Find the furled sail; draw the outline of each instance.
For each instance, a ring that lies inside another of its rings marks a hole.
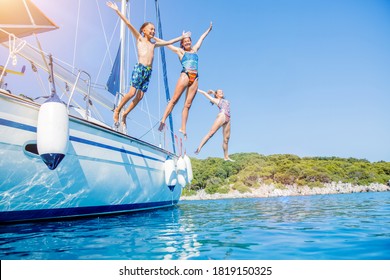
[[[120,65],[121,61],[120,56],[121,45],[120,43],[118,50],[113,66],[112,70],[106,85],[109,92],[115,95],[119,92],[120,92]]]
[[[163,70],[164,86],[165,84],[166,98],[167,102],[171,101],[170,100],[170,95],[169,91],[167,73],[166,66],[165,53],[164,48],[160,48],[161,57]],[[156,14],[158,27],[158,31],[160,39],[163,39],[161,20],[159,6],[157,0],[155,0]],[[173,122],[172,115],[171,113],[168,117],[170,126],[171,128],[171,135],[173,150],[174,153],[176,153],[174,137],[173,126]]]

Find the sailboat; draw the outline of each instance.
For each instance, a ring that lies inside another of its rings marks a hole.
[[[107,96],[94,91],[91,85],[91,77],[87,72],[79,70],[76,74],[65,68],[51,55],[23,40],[26,36],[58,29],[57,25],[29,0],[5,0],[0,2],[0,44],[9,50],[9,57],[0,70],[1,80],[10,62],[17,57],[27,60],[31,65],[47,72],[52,89],[50,95],[45,97],[43,103],[37,99],[27,98],[0,88],[0,223],[7,223],[80,217],[122,213],[166,207],[171,207],[177,204],[183,189],[188,180],[177,181],[177,166],[180,156],[176,154],[174,142],[172,152],[160,145],[156,145],[118,131],[106,122],[93,116],[92,111],[96,109],[96,104],[109,110],[110,116],[115,105]],[[67,87],[67,94],[61,96],[55,91],[59,81]],[[119,92],[124,92],[123,77],[119,77]],[[126,12],[127,1],[122,0],[122,13]],[[77,95],[82,99],[81,103],[75,99]],[[158,4],[156,0],[156,10],[159,15]],[[123,71],[112,71],[118,73],[123,76]],[[126,41],[122,37],[121,47]],[[17,13],[19,17],[11,17]]]

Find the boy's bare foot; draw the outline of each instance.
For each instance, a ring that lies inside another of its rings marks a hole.
[[[126,121],[127,115],[128,114],[123,113],[122,115],[121,124],[125,126],[126,126],[126,123],[127,119]]]
[[[119,110],[118,112],[117,107],[114,111],[113,118],[114,122],[114,126],[119,126]]]
[[[201,150],[197,149],[193,152],[197,155],[198,155],[200,151]]]

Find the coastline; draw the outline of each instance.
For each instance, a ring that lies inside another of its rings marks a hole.
[[[220,193],[208,194],[203,190],[198,191],[196,195],[186,196],[181,196],[180,200],[213,200],[220,199],[243,198],[264,198],[269,197],[292,196],[324,195],[325,194],[342,194],[368,192],[381,192],[390,191],[390,186],[385,185],[383,184],[375,183],[365,186],[354,185],[350,183],[338,183],[332,182],[324,185],[323,187],[315,187],[311,188],[307,186],[288,185],[281,188],[277,187],[273,184],[266,185],[265,183],[255,188],[250,188],[251,191],[242,193],[236,190],[232,190],[228,193],[224,194]]]

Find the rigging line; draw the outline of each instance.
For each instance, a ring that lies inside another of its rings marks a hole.
[[[146,126],[137,121],[133,118],[130,118],[129,117],[128,122],[130,122],[137,125],[143,129],[145,129],[150,128]]]
[[[107,86],[103,84],[95,83],[91,83],[91,88],[99,89],[104,90],[108,89],[107,88]]]
[[[139,111],[143,113],[148,115],[153,121],[156,121],[160,119],[155,116],[147,112],[146,110],[142,109],[138,109]]]
[[[159,123],[160,122],[156,122],[147,132],[142,135],[143,136],[138,137],[138,139],[141,139],[151,131],[153,131],[153,130]],[[153,134],[154,136],[154,133]]]
[[[139,112],[143,113],[148,115],[150,119],[153,119],[151,120],[156,121],[160,119],[155,116],[151,114],[147,111],[143,109],[138,109]]]
[[[80,14],[81,0],[79,0],[78,3],[77,19],[76,23],[76,27],[74,43],[73,59],[72,66],[73,72],[74,74],[75,66],[76,55],[77,45],[77,40],[78,36],[79,24]]]
[[[28,61],[30,62],[33,69],[33,73],[34,72],[36,73],[37,79],[41,88],[41,90],[44,94],[45,95],[49,95],[46,90],[41,77],[38,72],[38,70],[35,65],[34,65],[32,61]],[[36,71],[35,72],[33,67],[35,67]]]
[[[146,22],[146,0],[144,0],[144,22]]]
[[[39,49],[37,49],[37,51],[41,56],[45,64],[47,70],[50,74],[49,67],[49,66],[45,57],[46,56],[50,56],[44,52],[41,45],[37,35],[34,33],[33,33],[36,40],[37,41],[37,45]]]
[[[100,21],[104,37],[106,45],[106,48],[109,49],[109,44],[107,40],[107,36],[105,30],[102,17],[99,5],[97,0],[95,0],[97,7]],[[110,53],[108,53],[109,59],[112,66],[113,62],[113,61]]]
[[[134,38],[128,28],[126,28],[125,35],[126,44],[125,45],[126,49],[125,54],[125,59],[123,59],[124,67],[124,69],[128,69],[129,68],[125,66],[130,64],[130,37],[132,37],[134,49],[135,57],[138,63],[138,60],[137,53],[135,45]],[[131,78],[130,75],[124,75],[124,92],[128,92]],[[130,19],[131,11],[131,5],[132,4],[128,3],[126,11],[126,17]],[[126,74],[126,70],[125,71]]]
[[[158,85],[158,116],[162,117],[161,116],[161,87],[160,82],[161,84],[160,77],[161,71],[160,66],[161,68],[160,63],[160,61],[161,57],[159,51],[158,53],[158,57],[157,61],[158,65],[158,73],[157,77],[158,81],[157,87]]]
[[[96,107],[97,106],[91,106],[91,110],[93,110],[95,115],[96,115],[98,120],[104,123],[105,123],[105,122],[100,112]]]
[[[149,109],[148,103],[145,95],[145,101],[147,102],[145,102],[147,110],[147,112],[149,119],[150,126],[153,128],[152,126],[152,122],[151,115]],[[155,135],[153,130],[152,132],[154,141],[155,139],[156,141]]]
[[[34,20],[32,16],[29,8],[25,0],[23,0],[24,5],[29,17],[32,24],[33,25],[35,26],[36,25]]]
[[[138,58],[136,45],[134,36],[132,36],[132,34],[127,37],[130,37],[132,38],[134,52],[137,63],[138,63]],[[127,17],[130,18],[131,18],[131,7],[129,6],[131,6],[129,3],[128,8],[128,12]],[[130,44],[127,44],[128,48],[129,50],[130,48]],[[130,33],[130,31],[127,27],[127,32]],[[127,52],[130,53],[130,51]]]
[[[109,49],[111,45],[114,35],[117,29],[118,25],[120,21],[119,17],[116,22],[116,24],[111,36],[110,40],[106,49],[106,51],[102,60],[102,64],[101,62],[100,67],[97,75],[95,80],[95,84],[97,84],[97,82],[100,76],[101,72],[103,68],[103,65],[106,59],[106,58],[108,54],[110,59],[111,65],[112,68],[113,64],[110,53],[110,49]],[[105,88],[107,87],[105,86],[104,86]]]
[[[137,51],[135,50],[137,50],[134,36],[130,36],[132,37],[133,47],[135,55],[135,56],[137,63],[139,62],[138,59]],[[130,48],[129,45],[128,43],[128,48]]]

